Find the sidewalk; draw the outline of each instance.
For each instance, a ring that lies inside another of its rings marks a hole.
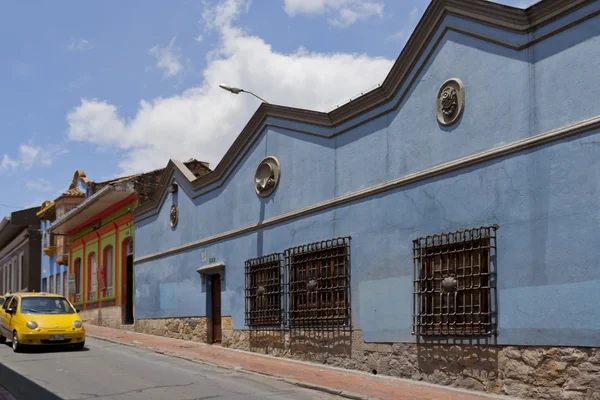
[[[220,367],[267,375],[300,386],[315,389],[353,399],[414,400],[462,400],[509,399],[506,397],[494,396],[468,391],[388,377],[370,375],[365,373],[328,367],[315,364],[262,355],[198,343],[90,325],[86,325],[86,332],[89,337],[147,349],[163,354],[183,358],[191,361],[214,364]]]

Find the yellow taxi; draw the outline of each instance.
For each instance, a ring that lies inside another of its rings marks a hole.
[[[0,343],[5,343],[7,339],[11,340],[13,351],[18,352],[27,346],[64,345],[69,345],[82,350],[85,344],[85,329],[77,311],[65,297],[55,294],[28,292],[20,292],[7,295],[2,306],[0,325]]]

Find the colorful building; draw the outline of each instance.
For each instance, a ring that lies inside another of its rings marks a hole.
[[[69,251],[69,246],[66,239],[63,235],[55,235],[47,230],[56,219],[59,219],[78,205],[84,200],[89,181],[83,171],[76,171],[72,181],[67,191],[53,201],[45,201],[42,205],[37,215],[40,219],[40,225],[42,234],[41,265],[41,290],[45,292],[61,294],[67,297],[68,279]]]
[[[4,217],[0,223],[0,293],[15,292],[22,290],[40,291],[40,261],[41,235],[39,229],[39,222],[36,216],[39,206],[11,213],[10,217]]]
[[[86,193],[84,200],[50,224],[46,231],[54,236],[63,237],[68,245],[68,286],[70,299],[76,307],[81,309],[80,314],[83,320],[89,323],[114,327],[133,324],[133,239],[134,235],[132,210],[138,206],[147,202],[160,182],[163,169],[150,172],[97,183],[88,180],[83,173],[76,173],[70,190],[77,188]],[[199,176],[209,171],[207,163],[191,160],[185,163]]]
[[[135,330],[200,341],[372,372],[524,397],[563,398],[592,398],[600,366],[600,236],[596,234],[600,221],[600,101],[600,1],[543,0],[525,11],[480,0],[433,0],[382,86],[328,113],[262,104],[214,171],[197,179],[179,162],[169,162],[153,200],[135,210]]]

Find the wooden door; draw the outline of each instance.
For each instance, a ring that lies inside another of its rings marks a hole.
[[[217,275],[211,275],[211,292],[212,314],[212,333],[213,343],[221,343],[221,336],[222,338],[221,329],[221,282],[220,275],[216,274]]]
[[[126,259],[126,292],[125,313],[124,324],[133,324],[134,322],[133,303],[134,299],[133,295],[134,287],[133,259],[133,255],[128,255]]]

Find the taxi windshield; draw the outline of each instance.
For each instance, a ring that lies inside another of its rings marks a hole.
[[[28,314],[72,314],[76,312],[65,298],[57,297],[41,297],[23,297],[21,300],[21,313]]]

